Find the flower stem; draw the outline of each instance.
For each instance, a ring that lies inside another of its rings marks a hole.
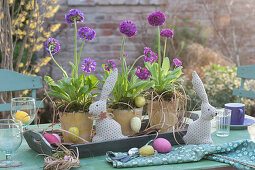
[[[160,28],[161,27],[157,26],[158,40],[158,55],[159,59],[158,60],[158,73],[159,77],[158,75],[159,81],[159,85],[161,81],[161,57],[160,42]]]
[[[126,61],[125,62],[123,54],[124,52],[124,48],[126,36],[123,36],[121,48],[121,57],[120,55],[121,59],[121,63],[122,73],[122,77],[124,77],[124,81],[123,79],[124,83],[123,81],[124,91],[128,90],[127,89],[128,85],[127,81],[128,83],[128,75],[126,71],[127,71],[127,64],[125,63]],[[116,98],[115,99],[116,101]]]
[[[129,74],[138,60],[144,56],[145,55],[142,55],[138,57],[134,62],[130,68],[127,74]]]
[[[124,63],[124,59],[123,55],[125,42],[126,37],[124,35],[123,38],[121,48],[121,57],[120,55],[121,59],[122,75],[123,74],[125,73]]]
[[[165,38],[164,51],[163,59],[164,58],[165,58],[166,51],[167,39],[168,38]]]
[[[159,26],[157,26],[158,30],[157,28],[158,34],[158,55],[159,59],[158,60],[159,66],[161,66],[161,56],[160,43],[160,30]]]
[[[77,29],[76,20],[74,19],[75,34],[75,45],[74,52],[75,64],[76,68],[75,73],[76,78],[78,78],[78,64],[77,59],[78,61],[77,56]]]
[[[51,52],[51,50],[49,50],[50,54],[51,57],[54,62],[60,69],[63,73],[64,75],[64,77],[68,77],[67,73],[63,70],[63,69],[56,61],[53,56]],[[51,49],[51,46],[48,48]]]
[[[81,53],[85,43],[85,37],[81,46],[81,48],[79,52],[77,64],[77,68],[79,65]]]
[[[124,60],[124,64],[125,72],[127,71],[127,66],[126,59],[122,59]]]

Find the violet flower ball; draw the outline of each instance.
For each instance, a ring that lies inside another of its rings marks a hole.
[[[132,21],[130,20],[125,20],[127,21],[124,21],[120,24],[119,29],[122,34],[124,34],[129,37],[133,37],[135,34],[136,36],[137,30],[136,24]]]
[[[139,79],[144,80],[149,79],[149,75],[150,75],[149,71],[145,68],[143,68],[139,66],[138,66],[136,71],[135,74]]]
[[[47,53],[51,54],[50,53],[50,51],[52,55],[53,55],[59,52],[60,48],[60,45],[58,40],[53,38],[47,38],[49,39],[45,42],[45,46]]]
[[[81,39],[85,39],[84,38],[89,41],[94,39],[96,34],[96,32],[92,29],[88,27],[81,27],[81,29],[80,27],[78,31],[78,35]]]
[[[90,73],[93,71],[95,71],[96,65],[96,64],[95,60],[89,59],[91,58],[86,58],[82,63],[82,67],[81,67],[83,71],[83,72]]]
[[[167,140],[163,138],[157,138],[153,143],[153,145],[154,149],[158,151],[160,153],[167,153],[171,151],[171,147],[172,147],[170,142]]]
[[[178,67],[182,65],[182,61],[178,60],[180,59],[174,58],[173,61],[176,67],[177,66]]]
[[[169,38],[169,39],[173,38],[173,34],[174,34],[172,30],[170,29],[163,29],[160,34],[161,37]]]
[[[166,19],[165,14],[160,11],[156,11],[158,12],[153,12],[153,13],[149,15],[148,19],[148,23],[153,26],[159,26],[164,25]]]
[[[79,22],[83,22],[84,18],[84,14],[78,10],[76,9],[72,9],[67,13],[69,14],[65,15],[65,19],[68,24],[72,25],[74,22],[75,20],[77,24],[78,21]]]

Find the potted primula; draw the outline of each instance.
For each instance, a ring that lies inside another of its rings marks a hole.
[[[48,94],[56,99],[56,105],[58,109],[60,114],[61,128],[69,131],[89,141],[90,139],[91,130],[93,125],[93,121],[89,118],[88,109],[92,101],[92,97],[96,96],[91,91],[98,89],[99,80],[95,76],[91,75],[86,75],[86,73],[90,73],[95,70],[96,65],[95,61],[89,58],[84,59],[81,69],[82,69],[83,73],[79,75],[78,73],[81,54],[84,45],[86,40],[89,41],[93,40],[96,34],[96,32],[92,29],[87,27],[83,27],[79,28],[77,35],[77,22],[83,22],[85,16],[81,12],[75,9],[71,9],[65,17],[66,22],[70,25],[74,25],[75,35],[74,59],[74,63],[70,62],[72,70],[70,78],[65,70],[57,63],[53,56],[60,51],[60,46],[59,41],[53,38],[49,38],[45,44],[46,50],[50,55],[52,59],[59,68],[63,73],[63,78],[55,82],[51,77],[45,75],[44,79],[49,86],[50,86],[51,90]],[[64,141],[77,143],[81,142],[75,137],[64,132]],[[77,55],[77,37],[84,39],[79,52]]]
[[[125,41],[128,36],[130,38],[136,35],[137,29],[136,24],[132,21],[128,20],[121,23],[119,28],[121,33],[124,34],[121,47],[121,51],[119,60],[121,63],[121,70],[118,75],[117,81],[113,90],[112,93],[113,98],[108,110],[108,111],[113,113],[114,117],[112,118],[119,122],[122,128],[122,133],[125,135],[131,135],[139,131],[139,128],[132,128],[130,124],[131,121],[135,116],[136,120],[142,119],[141,118],[143,110],[143,106],[145,105],[145,99],[142,93],[151,88],[153,84],[153,82],[146,80],[147,74],[142,72],[138,74],[144,78],[140,79],[137,76],[137,69],[133,69],[136,62],[144,56],[144,55],[137,58],[132,65],[128,66],[126,62],[127,54],[124,54]],[[101,78],[103,83],[109,75],[114,67],[116,67],[116,63],[111,60],[107,60],[105,65],[104,63],[103,66],[105,75]]]
[[[173,31],[169,29],[162,29],[160,32],[160,26],[164,25],[165,21],[165,16],[163,12],[157,11],[148,16],[148,23],[153,26],[157,28],[157,45],[158,49],[157,54],[153,52],[150,48],[146,47],[144,49],[144,54],[146,58],[147,62],[144,62],[146,68],[142,68],[144,72],[149,72],[150,76],[149,75],[150,79],[153,83],[151,95],[148,98],[147,112],[149,116],[150,124],[154,128],[161,129],[160,132],[164,132],[171,131],[173,126],[177,123],[178,119],[178,108],[183,99],[183,97],[180,92],[180,81],[183,81],[180,77],[182,73],[182,62],[178,58],[174,58],[173,60],[175,67],[171,69],[170,61],[166,55],[166,48],[167,40],[173,38]],[[160,42],[162,37],[165,41],[163,52],[163,57],[161,54],[161,48]]]

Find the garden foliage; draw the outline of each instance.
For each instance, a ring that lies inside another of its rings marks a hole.
[[[205,72],[202,78],[203,83],[208,96],[209,102],[214,106],[219,108],[223,108],[225,103],[236,102],[237,102],[237,96],[233,96],[231,91],[235,88],[239,88],[240,84],[240,80],[236,77],[237,72],[237,68],[235,67],[226,67],[212,64],[208,67],[204,68]],[[199,108],[201,100],[197,97],[197,96],[193,90],[191,82],[188,82],[185,87],[187,95],[190,97],[188,108],[190,110],[196,110],[201,108]]]

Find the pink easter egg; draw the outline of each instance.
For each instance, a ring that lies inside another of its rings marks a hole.
[[[56,136],[59,141],[59,143],[61,143],[61,139],[59,135],[55,133],[52,134],[53,136],[54,134],[55,138]]]
[[[167,140],[163,138],[157,138],[153,143],[153,145],[154,149],[158,151],[160,153],[166,153],[171,151],[171,143]]]
[[[51,144],[56,143],[60,143],[57,137],[52,134],[48,133],[45,133],[43,137]]]

